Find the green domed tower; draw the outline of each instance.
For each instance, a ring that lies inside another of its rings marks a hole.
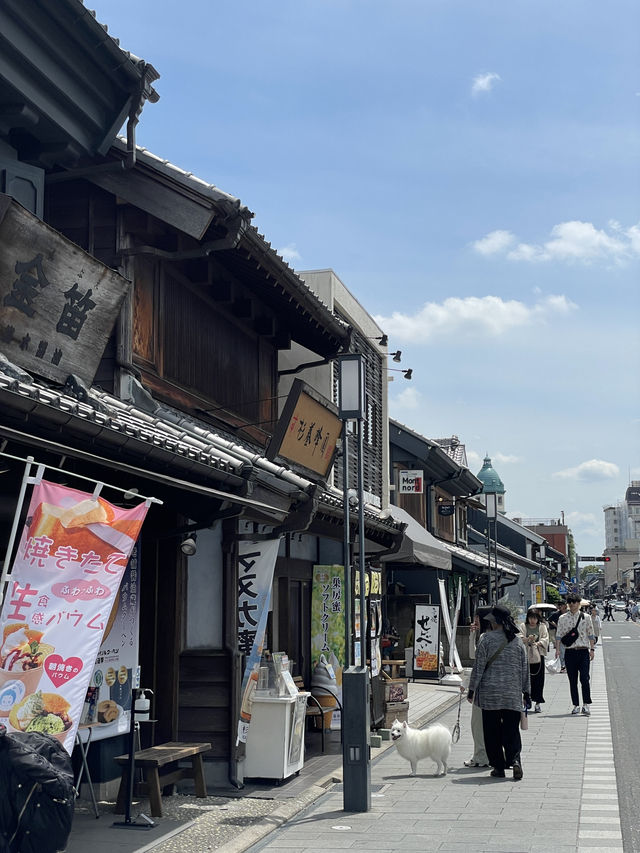
[[[505,502],[504,498],[505,492],[505,487],[500,477],[493,467],[490,456],[486,455],[484,459],[482,469],[478,472],[476,476],[483,484],[482,494],[491,493],[496,494],[498,512],[505,513]]]

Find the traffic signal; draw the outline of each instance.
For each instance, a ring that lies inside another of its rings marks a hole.
[[[607,562],[611,561],[611,557],[607,556],[604,556],[601,558],[603,562]]]

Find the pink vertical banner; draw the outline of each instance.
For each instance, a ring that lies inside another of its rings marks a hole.
[[[56,737],[71,754],[96,656],[108,625],[122,577],[148,508],[145,502],[132,509],[121,509],[96,496],[44,481],[34,487],[27,518],[13,566],[0,619],[0,721],[12,732],[40,731]]]

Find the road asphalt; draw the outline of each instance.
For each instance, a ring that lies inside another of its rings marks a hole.
[[[373,752],[371,771],[372,809],[363,813],[344,812],[339,757],[324,756],[330,770],[324,775],[318,770],[280,787],[281,794],[270,800],[272,791],[250,786],[245,797],[166,798],[168,819],[162,818],[153,835],[111,829],[111,814],[98,821],[82,821],[96,841],[74,828],[69,853],[149,851],[156,853],[258,853],[265,850],[281,853],[325,853],[329,850],[357,850],[375,848],[376,853],[408,853],[413,850],[476,853],[610,853],[623,851],[610,717],[602,649],[598,649],[592,670],[592,717],[573,716],[566,675],[546,675],[544,712],[529,716],[529,731],[522,732],[524,780],[492,779],[487,768],[465,769],[463,761],[471,756],[470,705],[462,703],[460,741],[453,746],[449,775],[435,778],[435,763],[422,761],[416,777],[409,776],[410,768],[390,743]],[[458,710],[456,688],[410,684],[410,721],[418,724],[435,719],[453,730]],[[637,853],[632,846],[626,846],[623,853]]]

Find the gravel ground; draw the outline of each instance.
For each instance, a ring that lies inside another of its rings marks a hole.
[[[236,841],[241,833],[251,828],[265,828],[265,818],[272,817],[266,824],[270,829],[279,825],[292,813],[296,812],[308,802],[307,796],[285,800],[244,796],[240,797],[209,796],[205,798],[198,798],[191,795],[175,794],[162,798],[163,821],[167,821],[167,831],[171,829],[168,821],[197,821],[194,825],[153,848],[154,853],[202,853],[222,848],[226,844]],[[132,815],[143,813],[150,816],[149,800],[134,801]],[[113,815],[115,803],[102,801],[97,804],[101,815]],[[81,813],[92,813],[92,806],[83,800],[76,803],[76,812]],[[242,845],[233,845],[242,850]]]

